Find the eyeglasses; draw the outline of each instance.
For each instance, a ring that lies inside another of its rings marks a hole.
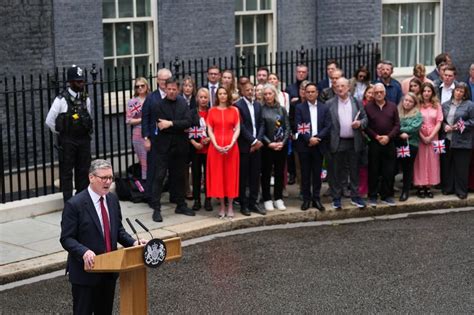
[[[207,74],[215,76],[219,75],[219,73],[213,73],[211,72]]]
[[[143,84],[137,84],[136,86],[135,84],[135,89],[142,88],[143,88],[147,85]]]
[[[95,177],[99,178],[102,182],[113,181],[114,179],[114,177],[112,176],[100,176],[93,174]]]
[[[383,91],[374,91],[374,94],[382,94],[385,92]]]

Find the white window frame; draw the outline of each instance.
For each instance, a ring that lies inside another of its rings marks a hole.
[[[157,6],[157,1],[153,0],[150,0],[150,10],[151,16],[147,17],[133,17],[109,18],[102,18],[102,25],[107,24],[130,23],[143,22],[152,23],[148,27],[148,39],[147,37],[149,53],[143,54],[134,54],[134,42],[132,39],[130,48],[131,54],[127,55],[124,55],[108,57],[104,56],[104,61],[113,59],[115,67],[117,63],[117,59],[124,58],[132,58],[143,56],[149,56],[149,62],[152,66],[151,70],[153,75],[156,73],[156,61],[159,60],[158,50],[158,29]],[[106,115],[121,113],[123,112],[123,101],[120,96],[117,102],[115,95],[116,92],[113,92],[110,101],[108,92],[104,94],[104,110]],[[113,29],[113,46],[114,54],[116,54],[116,45],[115,26]],[[119,14],[118,0],[115,0],[115,15],[118,16]],[[131,75],[133,79],[135,76],[135,68],[133,65],[131,68]],[[134,16],[136,15],[136,1],[133,1],[133,8]],[[153,51],[149,51],[152,46]]]
[[[268,61],[269,56],[276,51],[277,43],[277,16],[276,7],[277,5],[276,0],[271,0],[271,9],[260,10],[260,1],[256,0],[257,1],[258,9],[256,10],[246,11],[246,0],[243,0],[243,11],[234,11],[234,17],[265,15],[269,16],[266,27],[267,27],[267,42],[264,44],[268,45],[267,56]],[[243,23],[239,23],[240,30],[239,31],[239,44],[234,44],[234,50],[238,48],[241,50],[247,47],[254,47],[254,54],[257,55],[257,47],[259,46],[257,40],[256,24],[256,19],[254,19],[254,35],[254,43],[248,44],[243,44]],[[236,56],[237,58],[240,56]]]
[[[382,0],[382,5],[395,4],[412,4],[433,3],[437,4],[435,7],[436,11],[435,16],[435,20],[434,24],[435,28],[434,35],[435,33],[434,46],[434,54],[435,56],[440,53],[442,49],[443,11],[443,4],[444,0]],[[394,67],[394,76],[402,78],[411,76],[413,73],[413,67]],[[435,65],[425,65],[427,73],[431,72],[435,67]],[[398,34],[394,36],[399,37],[399,44],[402,36]],[[383,22],[382,20],[381,31],[381,35],[383,30]],[[417,53],[419,53],[419,49],[417,49]],[[397,57],[399,58],[400,52]],[[415,35],[418,33],[414,33]],[[384,36],[380,37],[383,38]]]

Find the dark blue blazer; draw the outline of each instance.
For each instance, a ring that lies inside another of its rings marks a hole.
[[[329,78],[326,78],[318,82],[317,87],[319,93],[320,93],[325,89],[329,87]]]
[[[141,124],[142,128],[142,137],[147,137],[151,139],[152,138],[156,137],[155,132],[156,126],[156,122],[158,118],[158,114],[155,108],[160,100],[162,99],[159,89],[148,95],[143,105],[142,110],[142,120]]]
[[[319,150],[323,155],[327,150],[328,142],[330,133],[331,125],[331,117],[328,108],[326,104],[318,101],[317,108],[317,114],[318,126],[317,135],[321,140],[320,144],[316,146],[312,147],[308,146],[311,133],[302,134],[298,134],[298,138],[295,142],[295,150],[298,152],[309,152],[312,150]],[[295,122],[296,126],[297,126],[303,123],[309,123],[311,127],[311,119],[308,102],[304,102],[296,105],[295,116]]]
[[[288,86],[287,85],[286,92],[288,93],[290,102],[291,102],[291,99],[296,98],[294,97],[299,98],[299,88],[300,82],[296,82],[292,84]]]
[[[83,254],[90,249],[97,255],[102,254],[106,251],[104,238],[98,215],[87,188],[67,201],[62,214],[60,243],[68,253],[67,267],[70,282],[74,284],[94,286],[98,284],[106,278],[117,277],[117,274],[97,273],[84,272]],[[133,246],[134,240],[125,230],[122,224],[122,217],[120,205],[116,195],[109,193],[106,197],[111,233],[112,250],[117,250],[117,242],[126,247]]]
[[[246,103],[244,99],[240,98],[235,104],[239,111],[240,115],[240,134],[238,139],[239,151],[242,153],[249,153],[250,151],[251,144],[257,139],[261,141],[263,136],[262,122],[261,115],[261,105],[258,101],[253,103],[255,114],[256,133],[256,137],[253,137],[253,129],[251,117],[250,112]]]

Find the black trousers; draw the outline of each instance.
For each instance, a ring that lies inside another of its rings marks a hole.
[[[101,281],[97,286],[87,286],[72,284],[73,308],[73,314],[77,315],[102,314],[112,314],[115,290],[116,280],[111,274],[108,280]]]
[[[280,151],[276,151],[263,146],[262,150],[262,174],[261,178],[262,192],[262,197],[264,201],[271,200],[270,185],[272,170],[274,174],[274,189],[273,194],[275,200],[282,199],[284,174],[284,167],[286,162],[287,154],[287,148],[286,146]]]
[[[317,147],[308,152],[298,152],[299,156],[301,168],[301,190],[303,197],[303,201],[315,201],[320,199],[321,181],[321,172],[322,168],[323,156]]]
[[[403,177],[403,186],[402,191],[405,192],[409,192],[413,182],[414,167],[414,163],[416,156],[418,152],[418,147],[416,147],[411,145],[409,146],[410,152],[410,157],[400,158],[397,159],[399,162],[401,166]]]
[[[239,197],[241,209],[245,209],[256,204],[259,192],[259,188],[261,168],[261,150],[250,153],[240,153],[240,166],[239,171],[240,175],[239,182]],[[247,187],[249,191],[248,198],[247,195]]]
[[[145,192],[147,196],[148,199],[151,199],[153,183],[156,170],[156,157],[158,153],[157,152],[157,145],[155,141],[150,139],[151,143],[151,147],[150,151],[147,152],[147,179],[145,187]]]
[[[74,185],[77,193],[87,188],[89,183],[88,177],[88,173],[91,162],[90,136],[79,137],[59,136],[59,150],[60,172],[60,177],[61,189],[63,193],[63,198],[64,202],[72,197],[73,187],[73,169],[74,171]]]
[[[443,191],[447,193],[454,193],[460,195],[464,195],[468,194],[469,168],[472,151],[472,149],[463,149],[451,148],[451,142],[447,139],[445,139],[446,153],[441,155],[441,162],[442,166],[441,173],[441,186]]]
[[[174,201],[177,205],[177,208],[185,207],[186,203],[184,198],[185,194],[184,188],[185,186],[185,173],[187,166],[186,162],[188,157],[187,154],[188,154],[187,150],[184,152],[173,146],[167,153],[161,153],[157,154],[155,172],[153,179],[151,195],[149,201],[149,206],[155,210],[161,210],[161,196],[163,189],[164,181],[168,170],[169,172],[169,188],[171,194],[172,192]]]
[[[201,183],[203,176],[205,179],[206,170],[207,154],[200,154],[193,152],[191,157],[192,165],[192,173],[193,195],[193,200],[201,200]],[[206,187],[205,183],[203,187]]]
[[[396,160],[396,151],[394,142],[392,140],[384,146],[375,140],[371,140],[369,144],[368,182],[369,188],[368,194],[369,198],[377,198],[378,191],[382,199],[389,197],[393,197],[394,171]],[[380,192],[378,190],[380,177],[381,178],[380,187]]]

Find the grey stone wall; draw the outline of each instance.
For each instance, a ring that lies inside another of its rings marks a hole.
[[[316,43],[318,47],[346,45],[357,43],[359,40],[364,43],[371,42],[379,42],[381,37],[382,13],[382,7],[381,0],[367,0],[363,1],[345,0],[317,0],[316,15],[314,19],[317,23],[316,28]]]
[[[317,26],[316,21],[316,1],[310,0],[292,0],[294,1],[279,0],[277,3],[277,51],[284,51],[299,50],[303,44],[306,49],[316,48],[316,43]]]
[[[182,60],[200,58],[232,56],[234,54],[235,36],[235,29],[234,14],[235,6],[234,1],[220,0],[209,1],[199,0],[176,0],[172,1],[158,1],[159,62],[168,62],[178,56]]]
[[[442,50],[450,53],[457,68],[458,72],[458,79],[463,80],[467,77],[469,65],[474,62],[474,34],[472,31],[472,21],[474,14],[474,2],[471,0],[445,0],[444,3],[443,26],[443,35]]]
[[[40,72],[46,69],[52,69],[54,66],[54,50],[52,28],[52,17],[53,11],[51,1],[41,0],[3,0],[0,7],[0,81],[3,77],[24,74],[28,74],[31,72]]]
[[[102,1],[94,0],[83,0],[79,1],[61,0],[53,0],[54,22],[53,28],[54,32],[54,46],[56,65],[58,67],[67,67],[74,64],[89,68],[93,62],[102,68],[103,63],[103,37],[102,14]]]

